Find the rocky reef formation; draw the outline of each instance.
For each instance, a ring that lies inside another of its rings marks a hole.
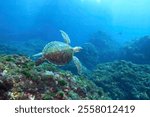
[[[85,66],[90,69],[93,69],[97,64],[106,62],[115,60],[118,56],[117,55],[116,49],[116,45],[113,39],[107,34],[101,31],[97,31],[99,32],[94,33],[89,40],[89,42],[82,45],[83,49],[80,53],[77,54],[78,57]]]
[[[82,45],[83,50],[79,53],[77,53],[78,58],[79,58],[83,65],[90,69],[90,70],[94,68],[99,62],[98,63],[99,58],[98,51],[95,46],[91,43],[86,43]]]
[[[5,44],[0,44],[0,54],[13,54],[18,53],[19,55],[19,52],[17,48],[9,46]]]
[[[86,78],[82,76],[74,75],[71,72],[62,70],[55,66],[51,64],[45,63],[39,66],[35,66],[35,62],[24,56],[14,55],[1,55],[0,58],[0,99],[23,100],[33,99],[44,100],[63,99],[67,100],[68,99],[72,100],[81,99],[120,99],[118,100],[125,99],[150,99],[150,65],[139,65],[124,61],[118,61],[100,64],[98,65],[96,70],[94,70],[91,76],[91,81]]]
[[[135,62],[133,63],[144,64],[149,64],[150,62],[150,50],[149,52],[150,48],[150,44],[149,46],[150,42],[150,36],[146,36],[142,37],[128,44],[124,47],[123,48],[120,53],[120,58],[125,60]]]
[[[0,56],[0,99],[17,100],[28,100],[28,99],[32,100],[35,99],[40,100],[67,99],[75,99],[73,100],[80,99],[109,99],[105,93],[103,92],[102,88],[97,87],[93,82],[81,76],[78,76],[74,75],[68,71],[64,71],[59,69],[55,66],[54,65],[45,63],[39,66],[35,66],[35,65],[34,61],[33,61],[28,58],[24,56],[14,55],[2,55],[4,56]]]
[[[116,57],[117,54],[116,53],[117,45],[116,47],[117,43],[118,42],[114,42],[116,41],[112,39],[110,35],[104,32],[100,31],[96,32],[98,33],[92,34],[94,35],[90,38],[89,42],[93,44],[96,48],[97,49],[99,58],[98,61],[100,63],[111,61],[114,61],[112,60],[116,59],[117,55]]]
[[[85,66],[91,70],[98,64],[101,63],[110,62],[116,60],[123,60],[130,61],[137,64],[150,64],[150,45],[149,47],[150,40],[150,36],[144,36],[140,38],[127,43],[124,45],[120,45],[115,42],[110,36],[105,33],[101,31],[100,31],[96,33],[90,38],[89,42],[82,45],[83,49],[80,53],[77,54],[78,57]]]
[[[98,86],[103,88],[105,92],[110,93],[107,95],[113,99],[117,100],[126,99],[133,99],[137,100],[146,99],[150,99],[150,65],[140,65],[134,64],[130,62],[122,61],[115,61],[117,62],[113,62],[101,64],[98,65],[96,70],[94,71],[92,75],[92,79],[97,85]]]

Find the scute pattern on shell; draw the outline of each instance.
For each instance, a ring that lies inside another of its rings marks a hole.
[[[43,50],[43,57],[49,61],[55,64],[59,65],[63,65],[68,63],[72,60],[74,52],[73,51],[72,47],[67,44],[62,42],[54,41],[55,42],[51,42],[46,45]]]

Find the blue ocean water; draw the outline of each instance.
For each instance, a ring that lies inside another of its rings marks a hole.
[[[150,20],[149,5],[150,1],[148,0],[114,0],[54,0],[7,0],[1,1],[0,8],[0,40],[9,46],[14,46],[18,47],[18,45],[22,45],[23,50],[21,51],[26,51],[27,45],[33,45],[35,47],[31,49],[33,50],[40,51],[44,45],[48,42],[56,40],[63,41],[59,31],[61,29],[68,33],[71,39],[72,46],[78,45],[82,45],[88,42],[96,32],[101,31],[107,34],[119,44],[124,44],[124,42],[128,42],[130,40],[136,39],[146,35],[150,34]],[[35,53],[29,50],[27,53],[28,55]],[[99,43],[98,41],[94,43]],[[40,48],[40,43],[42,43]],[[37,47],[35,46],[37,43]]]

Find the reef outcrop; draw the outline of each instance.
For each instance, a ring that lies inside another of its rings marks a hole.
[[[96,70],[93,72],[92,77],[91,79],[98,85],[96,86],[102,87],[105,93],[108,93],[108,96],[113,99],[118,100],[124,99],[126,100],[128,99],[133,100],[145,100],[150,99],[150,65],[140,65],[134,64],[130,62],[122,61],[114,61],[116,62],[112,62],[101,64],[98,65]]]
[[[63,100],[67,100],[88,99],[109,99],[105,93],[103,92],[102,88],[97,87],[93,82],[81,76],[74,75],[70,72],[68,71],[64,71],[59,69],[55,66],[51,64],[45,63],[39,66],[35,66],[35,65],[34,61],[33,61],[28,58],[24,56],[14,55],[1,55],[0,58],[0,99],[17,100],[28,100],[28,99],[32,100],[36,99],[37,100],[54,100],[52,99],[58,100],[56,99]]]
[[[95,68],[95,67],[97,64],[106,62],[116,60],[118,56],[116,55],[118,55],[116,46],[116,42],[107,34],[101,31],[99,31],[95,33],[90,37],[89,42],[82,45],[83,50],[79,53],[77,55],[78,57],[81,61],[87,68],[91,69]]]
[[[130,43],[129,43],[124,47],[123,48],[120,53],[120,58],[125,60],[135,62],[133,63],[144,64],[150,64],[150,53],[149,49],[150,51],[150,45],[149,47],[150,41],[150,36],[146,36],[142,37]]]

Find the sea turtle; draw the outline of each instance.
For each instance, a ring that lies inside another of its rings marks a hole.
[[[82,72],[82,65],[77,57],[74,56],[74,53],[79,52],[82,48],[83,47],[75,46],[77,47],[72,47],[70,46],[70,42],[71,42],[69,37],[67,33],[66,33],[62,30],[60,30],[60,32],[64,40],[64,42],[56,41],[49,42],[44,48],[42,52],[37,54],[33,55],[34,57],[38,56],[42,56],[37,62],[36,61],[37,65],[41,64],[45,61],[46,61],[50,62],[56,65],[63,65],[67,64],[72,60],[73,60],[77,68],[79,74],[83,73]]]

